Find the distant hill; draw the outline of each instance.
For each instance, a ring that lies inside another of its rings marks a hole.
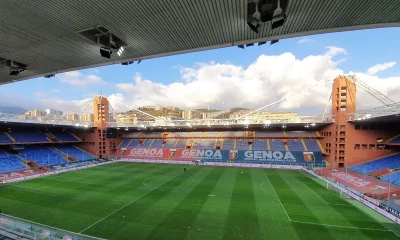
[[[6,113],[10,114],[19,115],[24,114],[27,110],[23,108],[19,107],[14,107],[0,106],[0,112],[2,113]]]

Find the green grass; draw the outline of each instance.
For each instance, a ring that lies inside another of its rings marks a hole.
[[[343,239],[360,240],[399,239],[396,235],[382,224],[327,189],[317,180],[299,171],[289,170],[257,169],[196,166],[192,167],[168,164],[116,163],[7,185],[0,188],[0,209],[6,214],[62,229],[108,239],[146,239],[150,240],[165,239],[188,239],[192,240],[215,239],[229,240],[276,239],[313,239],[324,240]],[[188,172],[183,173],[183,167],[190,168]]]

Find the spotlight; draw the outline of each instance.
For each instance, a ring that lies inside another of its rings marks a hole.
[[[275,44],[276,43],[280,41],[278,40],[272,40],[270,44],[271,45]]]
[[[277,7],[274,11],[272,21],[272,29],[274,29],[283,26],[286,18],[286,14],[283,14],[282,8],[280,6],[280,0],[277,0]]]
[[[259,46],[266,44],[266,41],[262,42],[259,42],[258,45]]]
[[[246,47],[254,46],[254,43],[248,43],[250,44],[246,44]]]
[[[244,45],[238,45],[238,48],[244,49],[245,48]]]
[[[120,63],[123,65],[132,65],[130,64],[134,63],[134,61],[132,61],[128,62]]]
[[[110,59],[111,57],[112,52],[111,50],[107,48],[101,47],[100,50],[100,54],[102,57]]]
[[[43,76],[46,78],[50,78],[55,77],[55,74],[51,74]]]
[[[258,10],[258,0],[254,1],[254,2],[256,6],[256,9],[252,16],[251,20],[248,22],[247,23],[251,30],[252,30],[257,33],[259,33],[258,29],[259,29],[261,21],[261,15],[259,11]]]
[[[10,68],[10,74],[8,74],[12,76],[16,76],[18,75],[22,72],[26,70],[25,68]]]
[[[118,50],[117,52],[118,56],[121,56],[124,50],[125,49],[121,46]]]
[[[140,64],[142,60],[140,60],[139,59],[138,64]]]

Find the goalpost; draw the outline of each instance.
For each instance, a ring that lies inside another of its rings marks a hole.
[[[341,189],[337,188],[334,186],[328,183],[326,183],[327,185],[327,189],[336,193],[341,197],[339,198],[347,199],[351,199],[351,197],[343,191]]]

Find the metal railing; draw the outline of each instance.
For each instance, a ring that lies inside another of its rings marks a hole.
[[[18,218],[4,214],[0,214],[0,229],[14,234],[20,236],[30,239],[35,240],[58,240],[62,239],[75,240],[102,240],[99,238],[93,237],[60,229],[44,225],[26,220]]]

